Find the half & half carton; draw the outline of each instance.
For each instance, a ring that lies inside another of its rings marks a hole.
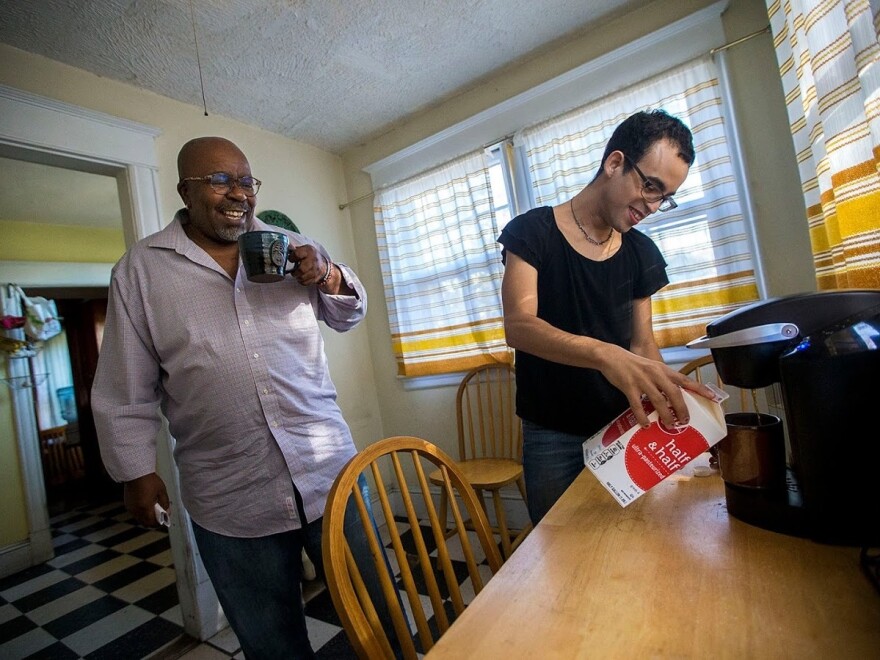
[[[690,424],[669,428],[660,422],[659,415],[650,402],[645,399],[642,404],[650,422],[649,427],[643,428],[638,424],[631,408],[624,412],[597,433],[583,443],[584,464],[623,507],[627,506],[651,488],[681,468],[724,438],[727,432],[723,410],[720,405],[729,395],[715,385],[709,384],[716,396],[713,400],[682,390],[690,417]]]

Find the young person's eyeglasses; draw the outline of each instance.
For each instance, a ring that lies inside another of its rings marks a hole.
[[[247,196],[255,196],[258,192],[261,185],[261,181],[251,176],[245,176],[236,178],[227,173],[219,172],[208,175],[199,177],[186,177],[181,179],[181,181],[202,181],[210,184],[215,193],[223,195],[227,194],[236,186],[242,190]]]
[[[661,202],[657,209],[661,212],[672,210],[678,206],[672,195],[666,195],[650,180],[646,176],[632,160],[624,153],[624,158],[628,161],[642,180],[641,195],[646,202],[650,204]]]

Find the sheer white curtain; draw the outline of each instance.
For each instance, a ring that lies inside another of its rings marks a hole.
[[[500,285],[503,269],[496,239],[498,234],[492,202],[489,171],[481,149],[381,191],[377,196],[374,210],[378,245],[394,350],[400,376],[420,376],[461,371],[489,362],[510,362],[511,356],[504,339],[501,312]]]
[[[63,329],[60,334],[44,342],[42,350],[31,361],[34,378],[38,384],[36,389],[37,403],[37,413],[40,430],[61,426],[67,423],[61,414],[62,410],[58,396],[58,388],[73,386],[73,380],[66,333]]]
[[[636,111],[661,108],[681,119],[693,132],[697,160],[675,198],[679,205],[676,210],[652,215],[638,226],[657,243],[669,266],[670,285],[653,296],[655,333],[661,347],[680,346],[703,334],[706,323],[743,304],[759,298],[749,238],[738,195],[725,132],[720,88],[714,64],[708,58],[697,60],[521,132],[515,138],[515,143],[523,148],[536,205],[556,205],[570,198],[592,180],[599,167],[606,143],[617,124]]]

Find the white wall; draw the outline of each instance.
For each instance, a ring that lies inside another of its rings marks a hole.
[[[770,296],[815,289],[803,204],[771,36],[764,34],[729,50],[727,54],[749,179],[763,252]],[[500,73],[496,77],[342,155],[350,200],[370,192],[371,182],[363,168],[514,96],[712,4],[712,0],[658,0],[654,4],[566,42],[563,46]],[[374,375],[385,435],[414,434],[436,443],[453,455],[457,452],[453,408],[454,386],[408,392],[397,378],[377,251],[371,200],[351,204],[352,227],[361,274],[373,305],[367,321],[374,364]],[[728,42],[769,25],[764,0],[732,0],[722,18]],[[786,254],[786,264],[774,256]]]
[[[204,135],[220,135],[237,143],[247,156],[255,174],[263,180],[258,209],[277,209],[291,217],[303,232],[324,244],[334,258],[358,268],[348,212],[339,211],[338,205],[346,196],[340,158],[316,148],[215,115],[204,117],[201,108],[183,104],[0,44],[0,83],[26,91],[156,127],[162,131],[156,140],[162,224],[167,224],[181,205],[176,189],[176,156],[181,145],[191,138]],[[324,332],[332,377],[339,391],[339,403],[352,429],[357,446],[362,447],[383,436],[375,392],[366,326],[362,325],[342,336],[330,331]]]

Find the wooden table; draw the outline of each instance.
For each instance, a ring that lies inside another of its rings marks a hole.
[[[693,463],[660,484],[625,509],[621,508],[586,469],[427,656],[428,660],[474,658],[804,658],[880,658],[880,595],[860,569],[857,548],[829,546],[760,529],[728,516],[720,476],[693,477]]]

